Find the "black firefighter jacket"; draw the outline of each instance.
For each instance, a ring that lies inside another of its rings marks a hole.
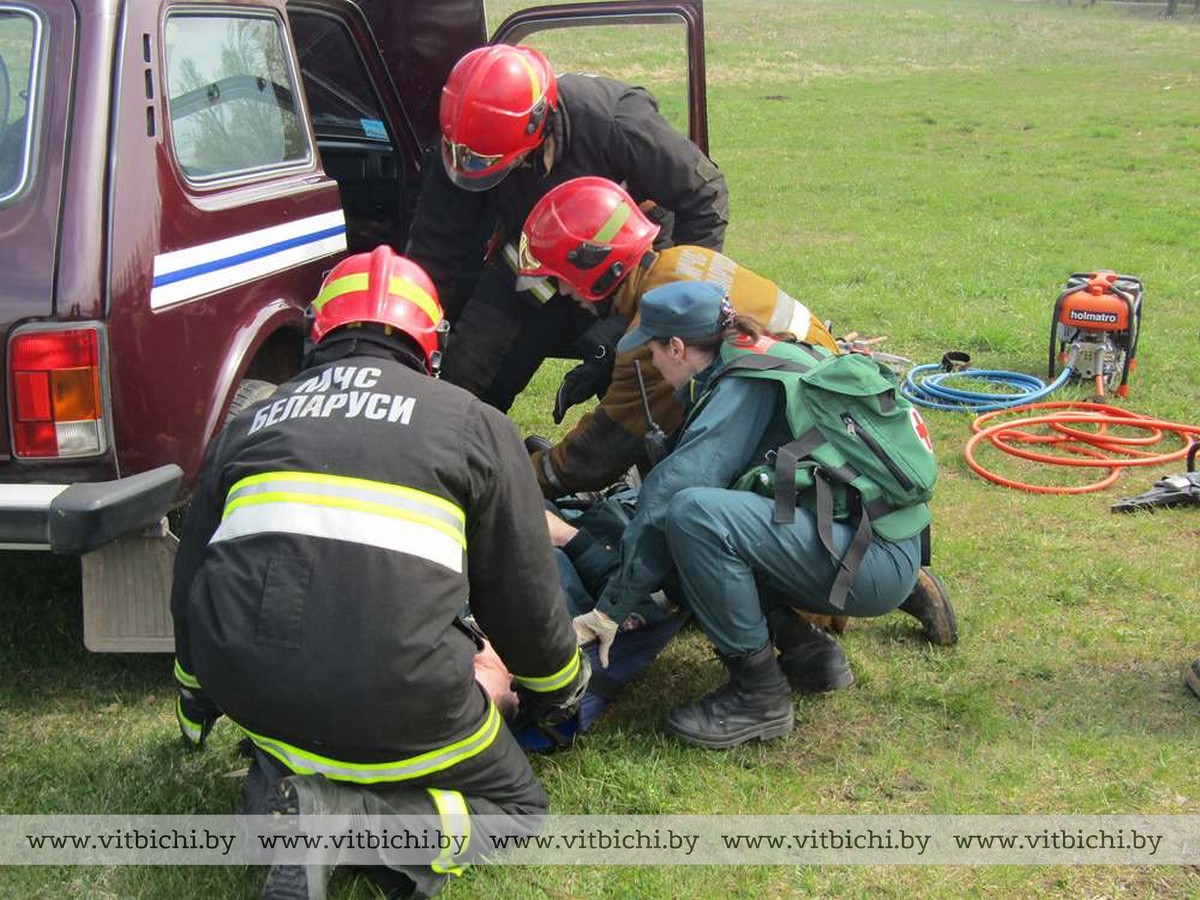
[[[451,297],[464,266],[479,265],[466,257],[479,245],[472,240],[487,215],[495,216],[497,232],[505,240],[515,240],[534,204],[554,186],[583,175],[602,176],[623,185],[638,203],[649,199],[673,215],[672,242],[721,250],[729,217],[729,198],[724,176],[701,150],[660,115],[655,98],[644,89],[599,76],[567,74],[558,77],[560,101],[547,126],[548,140],[494,189],[475,193],[457,188],[449,181],[436,153],[427,165],[406,254],[425,268],[443,298]]]
[[[308,369],[230,424],[210,448],[181,541],[171,594],[180,682],[197,681],[204,692],[260,746],[296,770],[352,781],[406,780],[466,759],[489,746],[503,723],[473,679],[474,642],[455,622],[466,601],[518,682],[546,697],[570,693],[580,675],[576,643],[562,599],[539,494],[517,430],[505,417],[459,389],[371,352]]]

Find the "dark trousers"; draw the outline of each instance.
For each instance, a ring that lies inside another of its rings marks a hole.
[[[485,266],[469,300],[451,329],[442,368],[442,379],[463,388],[501,411],[507,411],[547,357],[579,357],[574,343],[597,319],[570,298],[557,294],[543,304],[528,293],[515,291],[515,275],[503,260],[493,260]]]
[[[364,785],[334,781],[356,813],[368,817],[419,817],[424,820],[436,819],[438,812],[429,789],[461,792],[471,816],[471,838],[466,852],[455,861],[465,864],[492,850],[490,837],[494,834],[527,834],[538,830],[548,810],[548,800],[523,751],[506,726],[502,726],[496,740],[484,751],[441,772],[413,781]],[[267,815],[270,811],[267,801],[272,786],[278,781],[293,774],[284,764],[256,748],[245,780],[240,813],[247,815]],[[433,897],[449,876],[424,865],[407,863],[391,864],[381,855],[380,863],[408,877],[415,886],[414,898]],[[319,779],[324,776],[300,776]]]

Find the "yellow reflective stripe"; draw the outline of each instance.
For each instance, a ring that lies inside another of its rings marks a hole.
[[[471,836],[470,812],[461,792],[428,788],[441,820],[442,833],[447,836],[462,836],[463,840],[460,853],[464,855],[469,847]],[[448,844],[430,864],[434,872],[461,876],[468,864],[460,864],[456,862],[455,845],[451,839]]]
[[[369,273],[357,273],[339,278],[328,283],[319,293],[313,301],[312,305],[315,310],[319,310],[328,302],[338,296],[355,291],[363,291],[367,289],[369,282]]]
[[[522,53],[514,54],[524,67],[530,77],[531,89],[531,100],[530,104],[531,108],[537,103],[541,95],[542,91],[537,71]]]
[[[183,669],[177,657],[174,662],[174,676],[177,682],[185,687],[198,690],[201,689],[200,683],[196,677]]]
[[[199,741],[203,730],[202,724],[190,720],[183,712],[181,699],[177,698],[176,705],[176,713],[177,719],[182,730],[194,741]]]
[[[541,677],[528,677],[517,675],[513,676],[516,681],[536,692],[549,692],[557,690],[572,684],[579,672],[580,666],[579,650],[577,651],[566,665],[552,675]]]
[[[465,515],[462,509],[451,502],[436,495],[401,485],[354,477],[305,472],[268,472],[242,478],[232,486],[227,496],[227,500],[242,489],[246,487],[277,481],[297,482],[324,485],[336,488],[341,487],[366,490],[408,498],[441,508],[465,524]]]
[[[330,779],[363,784],[411,780],[444,770],[478,754],[491,745],[500,731],[502,720],[494,705],[489,702],[487,714],[483,723],[477,730],[460,741],[410,758],[381,763],[355,763],[324,757],[271,738],[253,733],[242,726],[238,726],[258,748],[274,757],[296,774],[321,774]]]
[[[631,207],[622,200],[610,216],[597,232],[593,235],[592,242],[599,244],[607,244],[615,237],[631,215]]]
[[[388,285],[389,294],[409,300],[419,307],[430,319],[436,325],[442,317],[439,306],[433,298],[418,285],[408,279],[400,277],[390,277]],[[312,302],[313,308],[318,311],[328,302],[347,293],[366,291],[369,287],[369,273],[356,273],[341,277],[327,284]]]
[[[276,504],[298,504],[308,506],[350,510],[414,522],[443,533],[457,541],[460,546],[466,547],[465,533],[427,515],[384,504],[290,492],[272,492],[243,497],[226,505],[223,520],[240,508],[254,506]]]
[[[210,540],[210,545],[268,534],[286,534],[356,544],[424,559],[461,575],[466,554],[461,534],[444,525],[440,528],[399,515],[379,515],[369,511],[307,502],[249,502],[234,510],[222,522]]]
[[[436,301],[418,285],[408,279],[399,277],[392,277],[389,281],[389,294],[402,297],[410,301],[420,308],[429,318],[434,325],[438,324],[441,318],[441,311]]]

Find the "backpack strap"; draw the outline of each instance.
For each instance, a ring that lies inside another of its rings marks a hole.
[[[707,384],[701,397],[688,412],[680,428],[675,431],[672,436],[675,441],[699,414],[708,401],[710,395],[717,382],[726,375],[739,370],[754,371],[787,371],[799,373],[807,372],[811,367],[795,361],[773,356],[754,354],[747,354],[730,359],[716,371]],[[813,349],[804,345],[794,345],[805,348],[817,362],[821,359]]]
[[[825,438],[818,429],[812,428],[794,440],[777,448],[774,463],[775,487],[773,521],[779,524],[794,523],[797,498],[795,484],[796,470],[801,459],[826,442]]]
[[[782,371],[804,373],[810,370],[811,366],[798,361],[765,354],[745,354],[729,360],[714,375],[710,384],[732,371],[740,370],[759,371]],[[821,357],[814,356],[814,363],[820,361]]]
[[[816,521],[819,539],[832,558],[839,559],[839,569],[830,592],[829,601],[836,609],[843,610],[850,586],[873,539],[870,515],[865,505],[860,505],[857,528],[845,553],[840,559],[832,541],[833,503],[832,482],[847,483],[859,474],[850,466],[843,466],[836,469],[820,468],[815,471]],[[845,478],[848,473],[853,473],[850,479]]]

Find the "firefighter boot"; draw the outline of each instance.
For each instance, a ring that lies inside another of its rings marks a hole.
[[[794,717],[791,691],[770,643],[751,653],[720,657],[730,673],[729,683],[698,701],[669,710],[665,724],[666,730],[685,742],[709,749],[728,749],[752,739],[767,740],[788,734],[793,729]]]
[[[854,677],[843,649],[835,637],[788,606],[773,606],[768,610],[767,619],[774,646],[779,652],[779,663],[788,680],[793,691],[800,693],[823,693],[845,688],[853,683]]]
[[[331,782],[320,776],[291,775],[275,782],[270,789],[267,801],[270,815],[295,819],[300,816],[355,815],[364,813],[364,806],[356,789]],[[323,864],[280,864],[271,865],[264,885],[263,900],[326,900],[326,884],[331,866]]]
[[[1186,673],[1186,683],[1193,693],[1200,697],[1200,658],[1193,661]]]
[[[924,639],[937,646],[949,646],[955,644],[958,639],[956,618],[945,587],[929,568],[922,566],[919,571],[913,590],[899,608],[920,621]]]

